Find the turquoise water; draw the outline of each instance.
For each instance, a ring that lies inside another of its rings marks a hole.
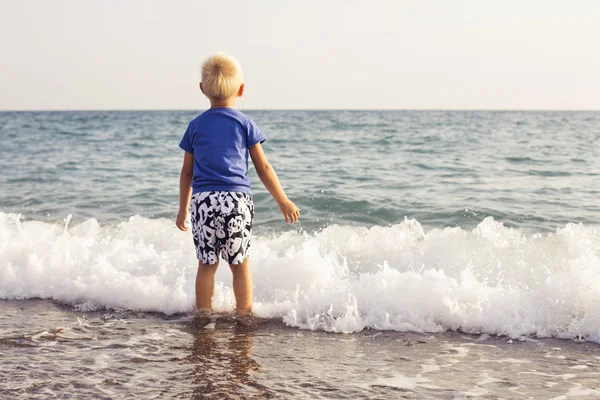
[[[332,224],[368,226],[389,226],[413,217],[426,227],[453,227],[473,228],[488,215],[508,226],[539,232],[553,231],[569,222],[596,224],[600,221],[600,161],[596,154],[600,144],[600,112],[391,111],[248,111],[269,138],[263,148],[277,171],[289,196],[303,209],[301,228],[311,232]],[[188,121],[198,113],[192,111],[101,111],[95,112],[0,112],[0,211],[23,214],[26,219],[59,221],[72,214],[75,222],[94,217],[103,224],[115,224],[137,214],[151,218],[173,218],[177,210],[178,180],[182,152],[177,146]],[[276,207],[252,171],[257,212],[257,231],[284,230]]]

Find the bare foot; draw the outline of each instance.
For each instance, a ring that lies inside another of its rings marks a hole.
[[[260,318],[255,315],[255,314],[251,312],[246,312],[248,313],[240,314],[236,314],[236,321],[239,325],[244,326],[253,326],[257,325],[257,324],[260,319]]]
[[[194,320],[194,324],[200,327],[204,327],[212,322],[212,312],[209,310],[200,309],[202,310],[197,310],[196,313]]]

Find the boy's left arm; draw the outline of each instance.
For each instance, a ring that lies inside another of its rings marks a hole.
[[[193,154],[186,151],[184,155],[184,159],[180,177],[180,206],[176,221],[176,227],[183,231],[188,231],[187,221],[188,217],[188,211],[190,203],[190,199],[192,192],[191,184],[193,177],[193,170],[194,158]]]

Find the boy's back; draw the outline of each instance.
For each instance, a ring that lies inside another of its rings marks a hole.
[[[248,176],[249,148],[265,141],[266,137],[250,117],[237,110],[227,107],[216,107],[206,111],[191,121],[180,143],[181,148],[194,156],[194,162],[192,187],[194,194],[201,191],[230,191],[251,194],[251,182]]]

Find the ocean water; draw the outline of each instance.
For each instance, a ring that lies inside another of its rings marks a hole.
[[[178,179],[183,153],[177,145],[194,111],[101,111],[95,112],[0,112],[0,310],[0,353],[10,365],[6,373],[17,373],[24,356],[51,354],[75,368],[84,348],[95,354],[78,374],[91,374],[87,383],[73,383],[55,370],[35,375],[45,357],[15,385],[0,389],[4,397],[23,395],[42,398],[78,388],[95,397],[148,396],[119,382],[117,367],[107,379],[100,371],[121,360],[125,369],[184,360],[179,351],[188,337],[196,337],[182,369],[192,367],[198,334],[226,347],[223,353],[206,351],[217,370],[203,369],[201,380],[213,386],[180,387],[183,398],[206,395],[292,397],[373,397],[390,398],[390,393],[427,398],[505,395],[509,389],[526,397],[525,385],[486,371],[477,382],[450,382],[460,365],[450,355],[478,354],[479,363],[505,350],[513,353],[485,364],[511,368],[517,359],[538,367],[522,370],[523,376],[537,376],[541,387],[534,395],[578,396],[593,395],[599,359],[579,353],[599,350],[594,345],[583,350],[577,344],[600,342],[600,142],[600,112],[374,111],[248,111],[269,138],[263,146],[287,193],[303,211],[299,224],[285,225],[276,206],[252,171],[256,216],[251,258],[255,287],[254,310],[264,323],[254,330],[238,332],[229,315],[235,305],[228,268],[219,268],[213,306],[221,314],[210,333],[190,328],[196,265],[191,235],[177,230],[173,224],[178,205]],[[415,355],[382,363],[388,367],[406,361],[416,373],[394,369],[356,381],[356,370],[363,362],[379,369],[386,354],[376,352],[338,365],[339,386],[318,383],[318,378],[293,381],[302,371],[285,368],[289,341],[302,349],[319,348],[323,355],[300,353],[307,363],[334,362],[336,353],[370,342],[405,354],[406,335],[417,335],[413,342],[439,354],[438,361]],[[229,387],[212,373],[222,368],[242,368],[246,381]],[[128,377],[151,391],[169,379],[160,368],[148,376]],[[269,370],[269,345],[286,354]],[[564,361],[573,374],[551,369],[553,357]],[[512,341],[527,344],[525,357],[506,347]],[[566,339],[571,353],[561,356],[554,339]],[[128,338],[144,335],[134,343],[118,342],[124,329]],[[167,337],[182,345],[174,349],[160,345]],[[481,366],[472,363],[462,374],[481,373]],[[473,351],[479,345],[495,350],[488,354]],[[579,389],[561,391],[564,381]],[[158,352],[163,356],[153,360],[148,354]],[[55,386],[43,386],[51,376]],[[222,357],[235,359],[221,366]]]

